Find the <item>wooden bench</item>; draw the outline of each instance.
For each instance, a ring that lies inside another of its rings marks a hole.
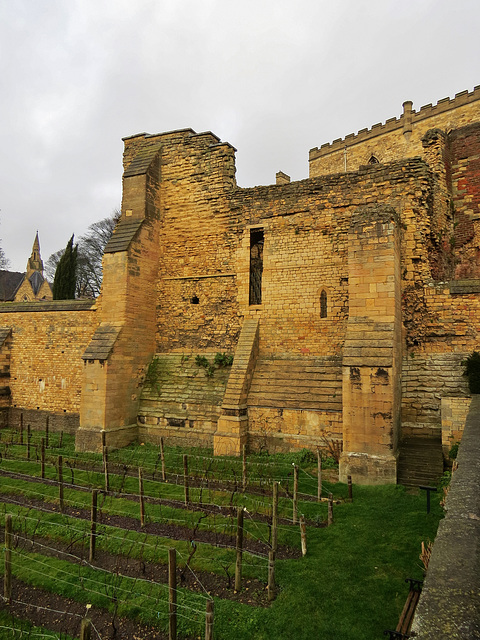
[[[400,640],[410,638],[409,634],[416,608],[421,593],[422,585],[422,581],[408,578],[404,581],[410,584],[409,592],[397,625],[396,630],[385,630],[383,635],[389,635],[389,640]]]

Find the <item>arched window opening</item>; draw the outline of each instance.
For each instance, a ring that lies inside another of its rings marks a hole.
[[[379,161],[377,157],[372,154],[369,160],[368,159],[368,164],[379,164]]]
[[[320,297],[320,317],[322,318],[326,318],[327,316],[327,294],[325,290],[322,290]]]
[[[250,276],[249,299],[249,305],[260,305],[262,302],[262,287],[263,257],[264,235],[263,229],[252,229],[250,232]]]

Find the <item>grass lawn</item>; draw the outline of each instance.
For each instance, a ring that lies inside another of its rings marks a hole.
[[[281,589],[278,597],[268,610],[239,609],[226,602],[216,602],[216,639],[254,639],[298,640],[316,638],[328,640],[372,640],[382,637],[384,628],[395,628],[408,592],[408,586],[404,582],[405,577],[422,578],[423,567],[419,559],[421,541],[434,540],[442,510],[436,502],[430,514],[426,514],[425,495],[414,495],[399,486],[365,487],[355,486],[354,503],[336,507],[334,526],[326,529],[308,528],[308,552],[304,559],[293,561],[278,561],[277,566],[277,579]]]
[[[319,638],[329,640],[372,640],[383,637],[383,629],[395,627],[408,592],[407,577],[422,579],[423,567],[419,558],[422,541],[434,540],[442,510],[439,505],[440,492],[432,497],[432,513],[426,514],[426,494],[391,485],[378,487],[354,486],[354,503],[342,501],[334,506],[334,525],[328,528],[307,527],[307,555],[299,560],[276,560],[277,597],[269,608],[250,606],[233,601],[215,598],[215,640],[222,640],[293,640]],[[300,474],[300,492],[316,495],[315,462],[296,454],[289,456],[249,456],[249,480],[267,484],[274,478],[292,487],[292,461],[302,466]],[[41,490],[46,501],[55,500],[56,487],[28,483],[28,474],[39,475],[38,462],[18,462],[17,470],[26,475],[21,479],[0,478],[5,493],[17,492],[27,494]],[[197,469],[200,478],[206,468],[217,477],[241,477],[241,460],[211,460],[206,452],[201,455],[191,449],[191,470]],[[112,459],[132,464],[140,462],[147,471],[158,463],[158,449],[146,444],[112,453]],[[206,570],[222,573],[222,554],[234,555],[231,551],[206,546],[195,560]],[[183,523],[194,522],[199,516],[173,507],[158,507],[148,506],[149,517],[174,521],[181,518]],[[234,504],[243,504],[254,511],[269,513],[269,497],[250,494],[234,493]],[[183,488],[178,485],[145,482],[146,493],[182,500]],[[327,504],[301,500],[300,496],[299,509],[309,521],[325,521]],[[299,525],[282,525],[279,534],[280,541],[300,547]],[[138,506],[112,495],[108,500],[109,508],[121,510],[137,518]],[[76,482],[101,486],[102,475],[92,470],[88,472],[76,469]],[[167,467],[181,474],[181,451],[174,449],[166,450]],[[89,505],[89,494],[66,488],[65,497],[85,507]],[[325,490],[338,498],[346,498],[347,485],[325,483]],[[268,524],[252,521],[247,527],[252,535],[267,536]],[[207,496],[217,504],[229,502],[230,493],[212,489]],[[69,438],[64,437],[61,454],[79,459]],[[169,540],[164,538],[155,550],[158,561],[163,558]],[[291,513],[291,500],[281,497],[279,511]],[[127,478],[124,488],[135,492],[135,478]],[[253,565],[245,572],[259,575],[263,560],[258,567]],[[16,463],[3,458],[2,468],[11,469]],[[47,519],[62,520],[61,515],[43,517],[47,537]],[[208,516],[204,521],[207,527],[219,525]],[[192,628],[179,622],[180,631],[191,632]],[[2,511],[14,513],[16,508],[2,505]],[[127,535],[130,543],[139,535],[132,532]],[[99,457],[85,455],[85,459],[100,462]],[[183,541],[177,541],[174,545],[185,551]],[[56,472],[51,467],[46,475],[53,478]],[[198,490],[192,488],[192,499],[198,498]],[[112,539],[111,553],[119,553]],[[191,607],[195,599],[184,593]],[[74,580],[71,596],[77,599]],[[16,445],[10,445],[10,452],[14,454]]]

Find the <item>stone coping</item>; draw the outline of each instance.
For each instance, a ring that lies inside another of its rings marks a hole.
[[[89,299],[81,300],[62,300],[23,302],[8,302],[0,303],[0,313],[19,313],[69,311],[90,311],[95,305],[97,300]]]
[[[440,523],[422,593],[412,627],[412,636],[419,640],[467,640],[480,639],[480,446],[480,395],[473,395],[457,457],[458,469],[454,472],[446,502],[446,516]]]

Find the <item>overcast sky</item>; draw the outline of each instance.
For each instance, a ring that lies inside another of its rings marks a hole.
[[[294,181],[308,176],[308,149],[402,113],[402,102],[411,98],[416,108],[480,84],[480,0],[187,0],[0,0],[0,238],[12,270],[24,271],[37,228],[44,262],[52,252],[64,247],[71,234],[82,235],[88,225],[110,214],[121,203],[122,137],[141,132],[156,133],[189,126],[198,132],[210,130],[237,148],[237,181],[240,187],[274,183],[277,170],[285,171]]]

